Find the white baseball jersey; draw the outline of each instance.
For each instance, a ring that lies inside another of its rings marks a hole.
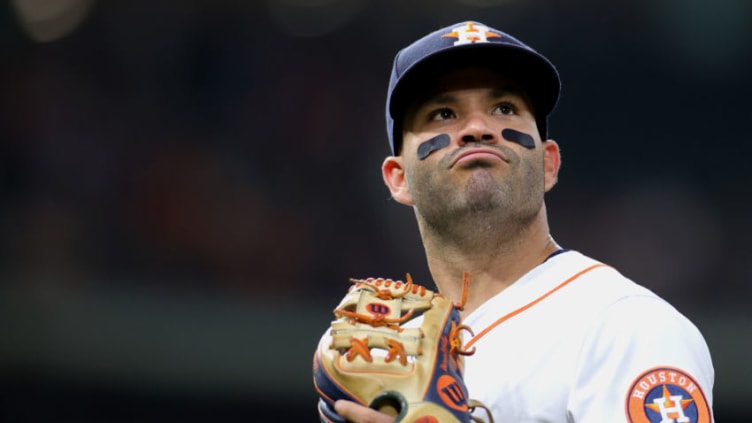
[[[550,258],[463,319],[475,335],[465,335],[465,347],[477,350],[465,359],[465,379],[471,397],[489,406],[496,422],[551,422],[602,423],[606,422],[675,423],[712,423],[712,393],[714,372],[708,348],[699,330],[672,306],[652,292],[628,279],[612,268],[574,251],[566,251]],[[484,417],[483,411],[476,411],[477,417]]]

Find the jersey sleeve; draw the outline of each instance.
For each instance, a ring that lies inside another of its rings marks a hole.
[[[578,360],[568,402],[569,420],[576,423],[629,422],[641,423],[670,422],[713,423],[712,394],[714,371],[707,344],[696,326],[669,304],[657,297],[645,295],[622,298],[606,309],[601,318],[596,320],[584,340]]]

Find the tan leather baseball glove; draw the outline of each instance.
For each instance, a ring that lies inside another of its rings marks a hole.
[[[464,356],[473,353],[462,350],[461,331],[469,329],[461,324],[459,311],[463,307],[467,290],[467,275],[462,302],[455,304],[438,293],[413,283],[408,273],[405,281],[375,278],[350,280],[353,284],[334,312],[335,319],[322,337],[314,355],[313,366],[314,385],[320,396],[319,415],[323,423],[346,423],[334,410],[333,403],[340,398],[350,400],[394,416],[396,422],[424,423],[483,422],[471,414],[474,408],[484,406],[476,401],[469,400],[462,374]],[[489,423],[494,421],[487,413]]]

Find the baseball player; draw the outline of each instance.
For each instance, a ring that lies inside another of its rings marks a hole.
[[[544,57],[512,36],[478,22],[462,22],[430,33],[401,50],[394,59],[386,108],[387,131],[392,153],[382,164],[383,179],[395,201],[413,207],[433,280],[441,293],[455,300],[463,295],[463,276],[466,272],[470,280],[462,318],[473,331],[464,333],[465,349],[476,351],[465,360],[465,380],[470,395],[488,406],[496,422],[563,422],[592,423],[614,422],[713,423],[712,396],[714,372],[708,348],[700,332],[688,319],[663,299],[619,273],[614,267],[558,245],[550,235],[544,198],[546,192],[554,187],[561,164],[559,145],[547,137],[547,121],[559,98],[560,85],[558,70]],[[388,422],[393,418],[354,403],[340,400],[335,405],[336,413],[352,422]]]

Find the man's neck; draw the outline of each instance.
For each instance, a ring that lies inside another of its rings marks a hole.
[[[510,236],[502,231],[487,231],[478,235],[478,242],[474,244],[467,243],[474,238],[469,236],[455,242],[435,236],[428,231],[422,231],[422,235],[429,267],[433,278],[440,291],[455,302],[462,298],[463,276],[466,272],[470,279],[467,300],[463,315],[467,315],[490,298],[507,288],[525,274],[545,261],[547,257],[560,248],[550,236],[544,208],[533,223]]]

